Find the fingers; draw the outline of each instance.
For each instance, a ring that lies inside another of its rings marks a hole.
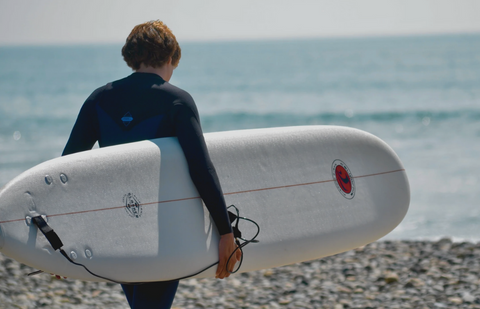
[[[229,273],[225,271],[226,267],[226,261],[225,259],[221,258],[217,267],[216,276],[216,278],[222,279],[229,276]]]
[[[234,269],[236,262],[240,260],[241,252],[238,250],[233,254],[237,247],[237,246],[234,240],[233,233],[229,233],[221,236],[219,244],[219,262],[216,273],[216,278],[222,279],[230,276],[230,274]],[[228,268],[226,266],[228,262]]]
[[[229,271],[226,271],[226,277],[230,276],[230,274],[234,271],[236,264],[240,259],[239,258],[238,253],[240,253],[240,250],[238,250],[235,248],[236,251],[234,253],[232,252],[227,259],[228,264],[226,268]],[[229,258],[229,262],[228,260]]]
[[[234,256],[233,255],[229,262],[228,260],[230,256],[230,254],[226,255],[223,255],[220,257],[218,267],[217,266],[216,278],[222,279],[230,276],[230,273],[235,265],[236,261],[236,257]],[[227,263],[228,261],[228,266],[227,267]]]
[[[220,263],[217,270],[217,274],[216,278],[221,279],[222,279],[226,278],[230,276],[230,272],[229,272],[231,267],[229,266],[232,265],[234,263],[231,259],[229,264],[228,271],[227,272],[226,261],[220,265]]]
[[[237,250],[236,253],[236,257],[237,261],[240,261],[242,257],[242,252],[241,250]]]

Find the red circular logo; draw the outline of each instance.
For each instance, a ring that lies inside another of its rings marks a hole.
[[[348,194],[352,191],[352,184],[349,176],[346,170],[341,165],[337,165],[335,169],[336,179],[338,184],[342,191],[343,191]]]
[[[333,179],[336,186],[341,195],[348,199],[354,198],[356,189],[355,188],[355,183],[354,178],[350,170],[346,164],[342,161],[337,159],[332,164],[332,171],[331,169]]]

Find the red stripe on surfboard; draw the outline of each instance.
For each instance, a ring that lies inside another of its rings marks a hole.
[[[287,185],[256,189],[247,190],[234,192],[224,193],[224,195],[231,195],[248,193],[261,191],[274,190],[278,189],[294,187],[326,183],[335,181],[332,179],[330,180],[326,180],[306,183]],[[89,210],[48,215],[46,217],[51,217],[71,215],[94,212],[111,210],[120,209],[125,207],[125,205],[113,207]],[[176,199],[161,201],[139,204],[141,206],[145,206],[149,205],[176,202],[189,200],[200,199],[200,197],[190,197],[186,198]],[[405,169],[399,169],[399,170],[370,174],[358,176],[354,176],[353,178],[363,178],[381,175],[405,171]],[[4,221],[0,221],[0,224],[5,223],[23,221],[26,219],[24,218],[18,219]]]
[[[52,217],[70,215],[71,215],[94,212],[119,209],[124,208],[125,208],[125,205],[121,205],[123,206],[118,206],[106,208],[97,209],[81,211],[64,213],[57,214],[47,215],[47,217]],[[140,204],[138,205],[143,206],[155,204],[159,204],[173,202],[183,201],[188,200],[198,199],[201,197],[191,197],[187,198],[177,199],[161,201],[146,203]],[[17,219],[4,221],[0,221],[0,224],[4,223],[13,222],[23,221],[26,219],[24,218],[20,219]]]
[[[259,189],[255,189],[242,191],[228,193],[224,193],[224,195],[230,195],[246,193],[261,191],[277,189],[293,187],[309,185],[325,183],[334,181],[332,178],[331,180],[327,180],[314,182],[298,184],[289,185],[273,187]],[[398,170],[390,171],[386,172],[371,174],[359,176],[355,176],[352,178],[362,178],[381,175],[386,174],[403,171],[405,171],[405,169],[400,169]]]

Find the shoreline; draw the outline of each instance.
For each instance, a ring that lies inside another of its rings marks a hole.
[[[383,240],[343,253],[316,260],[281,267],[233,275],[225,280],[211,279],[186,279],[181,282],[172,308],[371,308],[480,308],[480,242],[453,242],[446,237],[437,241]],[[35,270],[0,254],[0,308],[6,309],[15,308],[85,308],[129,308],[119,284],[87,282],[75,280],[60,280],[47,274],[26,277],[26,274]]]

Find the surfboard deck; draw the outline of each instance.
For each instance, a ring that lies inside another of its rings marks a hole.
[[[10,257],[38,269],[70,278],[94,281],[105,281],[87,273],[83,268],[71,264],[52,247],[29,218],[41,214],[62,240],[64,250],[75,262],[83,264],[94,273],[119,281],[134,282],[170,280],[193,274],[218,260],[218,233],[189,176],[186,161],[176,138],[163,138],[92,150],[54,159],[38,165],[18,176],[0,190],[0,251]],[[410,195],[407,175],[398,157],[388,145],[371,134],[352,128],[329,126],[304,126],[219,132],[205,134],[207,145],[221,182],[227,204],[235,204],[243,215],[256,221],[260,227],[259,243],[252,243],[244,248],[244,260],[240,272],[270,268],[320,258],[349,250],[372,242],[387,234],[399,224],[408,210]],[[245,238],[252,237],[257,228],[249,222],[240,222],[240,228]],[[212,267],[196,277],[214,277],[216,267]]]

